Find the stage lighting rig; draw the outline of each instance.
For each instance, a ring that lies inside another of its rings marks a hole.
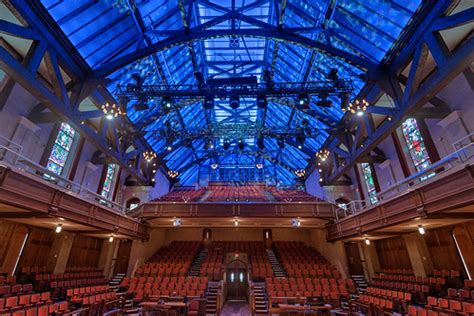
[[[263,136],[260,136],[258,137],[256,142],[258,147],[260,150],[264,150],[265,148],[264,140]]]
[[[239,151],[240,150],[244,150],[245,146],[245,141],[244,143],[243,139],[239,139],[238,144]]]
[[[319,97],[319,99],[316,104],[317,106],[322,107],[328,108],[332,106],[332,101],[330,100],[328,100],[328,95],[326,94],[320,94]]]
[[[230,147],[230,142],[228,140],[224,140],[223,146],[224,150],[228,150]]]
[[[137,101],[134,105],[133,107],[135,111],[144,111],[149,109],[149,104],[148,106],[146,97],[140,96]]]
[[[163,96],[162,99],[161,106],[162,112],[166,114],[170,112],[172,107],[172,100],[170,96]]]
[[[305,109],[309,109],[310,102],[310,98],[309,95],[305,94],[300,94],[297,99],[297,102],[300,108]]]
[[[229,104],[232,109],[238,109],[240,106],[240,99],[239,95],[233,94],[235,95],[231,95],[230,98]]]
[[[262,94],[261,94],[257,96],[257,107],[263,109],[267,107],[268,103],[268,101],[266,95]]]
[[[203,105],[204,109],[209,110],[213,109],[214,107],[214,96],[212,95],[206,95],[204,101]]]

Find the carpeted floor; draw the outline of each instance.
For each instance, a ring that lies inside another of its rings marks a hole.
[[[248,303],[244,302],[226,302],[223,307],[221,311],[221,316],[249,316],[251,315],[251,311],[250,306]]]

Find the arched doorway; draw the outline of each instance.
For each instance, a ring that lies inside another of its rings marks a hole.
[[[230,262],[227,267],[226,277],[227,289],[227,293],[226,300],[231,301],[247,301],[248,287],[247,267],[246,263],[238,259],[237,260]]]

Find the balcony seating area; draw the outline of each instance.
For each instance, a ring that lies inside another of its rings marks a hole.
[[[169,245],[161,248],[142,266],[137,269],[134,275],[138,277],[145,276],[143,277],[154,276],[186,276],[189,270],[193,260],[199,251],[201,243],[197,241],[175,241]]]
[[[206,202],[268,202],[269,200],[265,193],[264,187],[255,185],[245,185],[237,187],[231,186],[211,186],[207,189],[209,193],[206,199]]]
[[[321,202],[322,200],[316,197],[311,195],[306,192],[301,190],[287,189],[278,189],[274,187],[269,187],[268,191],[273,197],[275,201],[282,202]]]
[[[206,191],[206,189],[204,188],[200,188],[196,190],[192,189],[181,189],[172,191],[162,196],[157,199],[153,200],[153,202],[195,202],[199,201]]]
[[[175,202],[179,203],[188,202],[273,202],[322,202],[320,199],[300,190],[282,189],[278,189],[274,187],[268,187],[261,185],[244,185],[240,186],[220,185],[213,185],[206,188],[200,188],[196,190],[192,189],[176,189],[151,202]]]

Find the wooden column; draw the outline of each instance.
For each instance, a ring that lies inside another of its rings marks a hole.
[[[421,234],[417,233],[411,233],[403,235],[408,253],[413,270],[416,276],[425,277],[434,273],[434,268],[428,248],[426,243]]]

